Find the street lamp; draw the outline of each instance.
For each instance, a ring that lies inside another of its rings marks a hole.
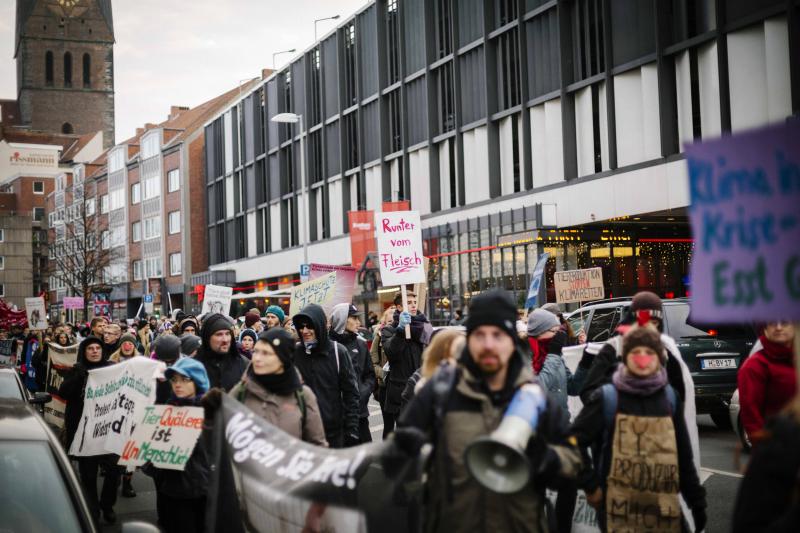
[[[308,253],[309,227],[310,223],[307,219],[309,211],[308,206],[308,200],[307,181],[305,167],[305,161],[306,157],[304,137],[306,133],[303,124],[303,116],[300,114],[285,112],[274,116],[271,120],[276,123],[299,124],[300,134],[300,145],[301,155],[300,160],[301,182],[301,188],[302,200],[299,204],[302,211],[299,218],[302,224],[301,232],[303,240],[303,264],[308,264]]]
[[[336,20],[340,18],[340,14],[339,16],[338,14],[333,16],[317,19],[314,20],[314,41],[316,44],[317,38],[317,23],[322,21],[331,20]]]
[[[283,54],[291,53],[295,53],[297,49],[293,48],[287,50],[276,52],[272,54],[273,60],[273,69],[277,68],[276,67],[276,56]]]

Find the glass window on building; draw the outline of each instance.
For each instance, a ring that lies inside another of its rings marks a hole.
[[[161,220],[159,216],[154,216],[156,217],[151,217],[144,220],[144,226],[143,237],[145,240],[160,237],[161,225]]]
[[[45,208],[43,207],[34,207],[33,210],[33,220],[39,222],[43,221],[45,217]]]
[[[0,270],[4,270],[4,256],[0,256]]]
[[[131,204],[134,205],[141,203],[141,183],[135,183],[131,185]]]
[[[138,281],[142,280],[142,260],[134,260],[132,263],[133,280]]]
[[[140,242],[142,237],[141,226],[141,222],[138,221],[133,223],[131,227],[132,237],[132,242]]]
[[[0,283],[0,297],[5,296],[4,288],[4,284],[2,283]]]
[[[39,195],[44,194],[44,182],[40,181],[34,181],[33,184],[33,193]]]
[[[174,253],[169,255],[170,263],[170,276],[180,275],[182,270],[181,259],[181,253]]]
[[[143,185],[143,199],[146,200],[160,196],[160,179],[158,174],[144,178]]]
[[[109,196],[106,194],[101,196],[100,200],[100,210],[101,214],[107,214],[109,210]]]
[[[180,211],[173,211],[169,213],[169,234],[175,234],[180,232],[181,216]]]
[[[173,169],[168,172],[168,192],[172,192],[180,190],[180,174],[178,169]]]
[[[4,229],[0,229],[0,242],[4,242]]]

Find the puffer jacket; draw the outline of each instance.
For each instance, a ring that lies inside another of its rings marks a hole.
[[[324,429],[316,396],[308,386],[304,385],[302,391],[306,413],[304,426],[302,419],[302,414],[296,394],[279,395],[269,391],[245,374],[241,382],[232,389],[229,394],[265,420],[292,436],[309,443],[321,446],[327,446]]]
[[[534,379],[530,366],[523,364],[523,355],[519,350],[511,357],[505,386],[501,391],[491,392],[466,348],[456,367],[455,383],[442,399],[441,382],[435,376],[423,386],[401,415],[398,423],[399,427],[413,427],[431,436],[434,448],[427,484],[424,524],[424,531],[449,532],[547,532],[544,510],[546,485],[554,475],[571,479],[576,477],[582,465],[581,456],[577,448],[566,440],[568,430],[559,406],[548,399],[547,407],[540,418],[536,437],[530,440],[526,453],[534,468],[539,469],[545,462],[550,465],[546,472],[532,477],[525,487],[517,493],[501,495],[485,489],[470,476],[464,461],[464,450],[476,438],[489,435],[500,423],[504,413],[517,390]],[[437,420],[437,405],[443,406],[443,416]]]
[[[336,447],[343,436],[357,439],[359,422],[359,391],[358,384],[351,360],[345,347],[329,339],[327,328],[327,318],[321,306],[310,304],[294,317],[295,322],[300,317],[304,318],[312,324],[316,334],[317,344],[308,350],[302,341],[297,344],[294,354],[294,365],[300,372],[304,382],[316,395],[327,439],[331,447]]]

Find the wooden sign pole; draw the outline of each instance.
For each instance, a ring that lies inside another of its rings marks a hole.
[[[401,284],[401,292],[403,311],[408,312],[407,290],[405,284]],[[406,339],[411,339],[410,325],[405,325],[405,335]]]

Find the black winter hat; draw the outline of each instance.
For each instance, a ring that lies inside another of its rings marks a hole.
[[[156,339],[153,350],[157,359],[162,361],[169,362],[177,360],[180,356],[181,350],[181,341],[177,336],[169,334],[163,334]]]
[[[233,324],[228,317],[219,313],[214,313],[205,318],[202,325],[201,332],[201,338],[209,338],[218,331],[223,330],[232,330]]]
[[[190,334],[185,334],[180,337],[181,347],[181,353],[185,355],[191,355],[195,350],[199,349],[202,343],[200,337]]]
[[[517,338],[515,323],[517,316],[517,310],[508,292],[501,289],[494,289],[482,293],[472,299],[469,306],[469,313],[466,321],[467,335],[471,334],[477,328],[484,325],[497,326],[514,339]]]
[[[293,336],[285,329],[277,327],[261,332],[258,337],[258,341],[263,341],[270,344],[283,364],[285,369],[289,368],[293,363],[293,353],[296,342]]]

